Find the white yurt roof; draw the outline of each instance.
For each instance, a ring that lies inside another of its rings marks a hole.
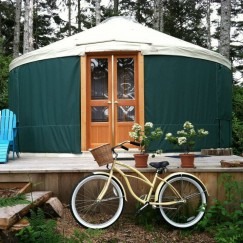
[[[127,17],[111,17],[94,27],[41,48],[23,55],[13,60],[10,65],[10,70],[11,70],[18,66],[35,61],[60,57],[75,56],[82,56],[86,53],[93,52],[120,51],[140,51],[144,55],[164,55],[183,56],[197,58],[216,62],[224,65],[229,68],[231,68],[231,63],[224,57],[218,53],[209,50],[171,36],[165,34],[150,28],[146,27]]]

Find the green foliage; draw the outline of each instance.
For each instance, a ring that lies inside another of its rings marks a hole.
[[[0,207],[13,206],[19,204],[27,204],[31,202],[27,200],[26,201],[26,196],[22,194],[17,195],[12,197],[3,198],[0,198]]]
[[[24,228],[19,232],[16,235],[20,243],[22,242],[25,243],[44,243],[42,242],[49,243],[57,243],[62,242],[63,238],[60,234],[56,233],[56,222],[53,220],[46,220],[45,217],[44,213],[39,207],[36,212],[32,210],[31,213],[30,221],[30,225]]]
[[[97,238],[104,233],[100,230],[87,229],[87,230],[81,232],[81,231],[74,230],[74,236],[73,234],[70,238],[66,238],[65,240],[65,243],[83,243],[81,242],[92,243],[93,241],[93,239]]]
[[[201,128],[196,131],[193,124],[191,122],[187,121],[183,124],[183,129],[176,132],[177,136],[173,136],[173,134],[171,133],[167,133],[165,137],[165,141],[166,140],[170,143],[182,148],[186,154],[192,151],[194,146],[195,146],[197,138],[201,138],[208,135],[208,131],[205,130]]]
[[[161,139],[163,132],[161,128],[159,127],[155,128],[152,122],[146,122],[143,127],[137,123],[134,123],[132,127],[132,131],[130,133],[129,131],[129,136],[134,139],[134,141],[140,143],[140,152],[143,153],[148,150],[148,148],[151,142],[157,140]]]
[[[239,120],[243,121],[243,88],[242,86],[238,86],[234,85],[233,88],[233,102],[232,100],[233,104],[232,103],[233,107],[233,110],[235,114],[235,115]]]
[[[13,1],[0,1],[0,37],[2,37],[2,40],[0,40],[0,52],[7,56],[12,55],[13,39],[15,12],[15,7],[13,3]],[[0,69],[1,71],[1,67]]]
[[[0,109],[6,108],[8,105],[8,81],[9,69],[9,65],[11,61],[11,59],[9,56],[5,56],[1,51],[1,47],[3,42],[2,42],[0,38]]]
[[[202,24],[202,18],[205,16],[206,10],[202,3],[197,3],[200,1],[190,0],[185,1],[175,0],[164,0],[164,32],[170,35],[201,46],[206,47],[206,28]]]
[[[237,155],[241,155],[243,152],[243,122],[238,119],[235,114],[236,113],[233,113],[232,122],[232,141],[233,153]]]
[[[243,152],[243,87],[239,86],[233,86],[233,110],[232,129],[232,145],[234,154],[236,154],[241,155]]]
[[[155,209],[150,206],[149,206],[144,209],[136,216],[135,221],[136,224],[142,226],[148,231],[153,231],[155,225],[158,225],[160,221],[161,223],[162,218],[160,213],[158,209]],[[136,207],[137,211],[138,210],[140,209],[142,205],[139,202]]]
[[[19,243],[63,243],[81,243],[83,242],[92,243],[94,239],[100,236],[103,232],[100,230],[93,230],[89,229],[82,231],[75,230],[73,235],[69,237],[61,234],[57,231],[57,225],[55,220],[45,218],[45,215],[42,209],[38,208],[36,212],[31,210],[30,220],[29,218],[30,225],[26,227],[19,231],[16,235]]]
[[[223,175],[220,179],[220,183],[224,185],[224,190],[226,198],[225,201],[215,200],[214,205],[210,207],[207,211],[205,216],[203,220],[198,223],[197,229],[201,230],[205,230],[211,232],[215,236],[215,240],[220,243],[225,243],[223,242],[232,243],[236,243],[243,239],[243,230],[242,232],[243,224],[243,181],[239,182],[233,181],[231,176],[227,175]]]

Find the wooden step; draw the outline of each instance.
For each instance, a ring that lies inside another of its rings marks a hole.
[[[30,203],[26,204],[19,204],[14,206],[0,207],[0,229],[4,230],[8,229],[17,222],[24,216],[29,212],[29,210],[42,204],[46,202],[52,196],[52,192],[50,191],[37,191],[25,194],[26,195],[26,199],[30,201]]]

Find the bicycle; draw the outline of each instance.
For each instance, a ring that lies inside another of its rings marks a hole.
[[[139,213],[150,204],[154,208],[158,208],[165,221],[176,228],[188,228],[198,223],[204,216],[207,203],[208,192],[205,186],[201,180],[192,174],[181,172],[173,173],[163,178],[159,175],[166,171],[166,167],[170,164],[166,161],[156,162],[151,162],[150,166],[156,169],[154,177],[151,181],[141,172],[134,168],[117,160],[118,154],[115,149],[119,147],[128,151],[128,148],[123,144],[128,143],[139,146],[139,143],[129,141],[125,141],[112,148],[108,143],[91,150],[91,152],[99,166],[106,165],[110,172],[94,172],[83,179],[77,184],[72,193],[70,206],[72,215],[78,223],[86,228],[97,229],[107,228],[118,220],[123,210],[124,202],[127,198],[126,192],[122,183],[114,174],[115,171],[120,174],[124,180],[131,195],[139,202],[143,205],[136,213]],[[130,178],[135,178],[149,186],[148,193],[143,198],[136,194],[129,181]],[[121,167],[126,168],[135,173],[135,175],[127,174],[119,168]],[[111,168],[108,167],[111,163]],[[113,153],[115,156],[113,159]]]

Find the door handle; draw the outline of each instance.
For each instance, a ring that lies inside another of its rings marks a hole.
[[[112,102],[110,101],[106,102],[109,104],[112,104]],[[118,101],[114,101],[114,104],[118,104]]]

